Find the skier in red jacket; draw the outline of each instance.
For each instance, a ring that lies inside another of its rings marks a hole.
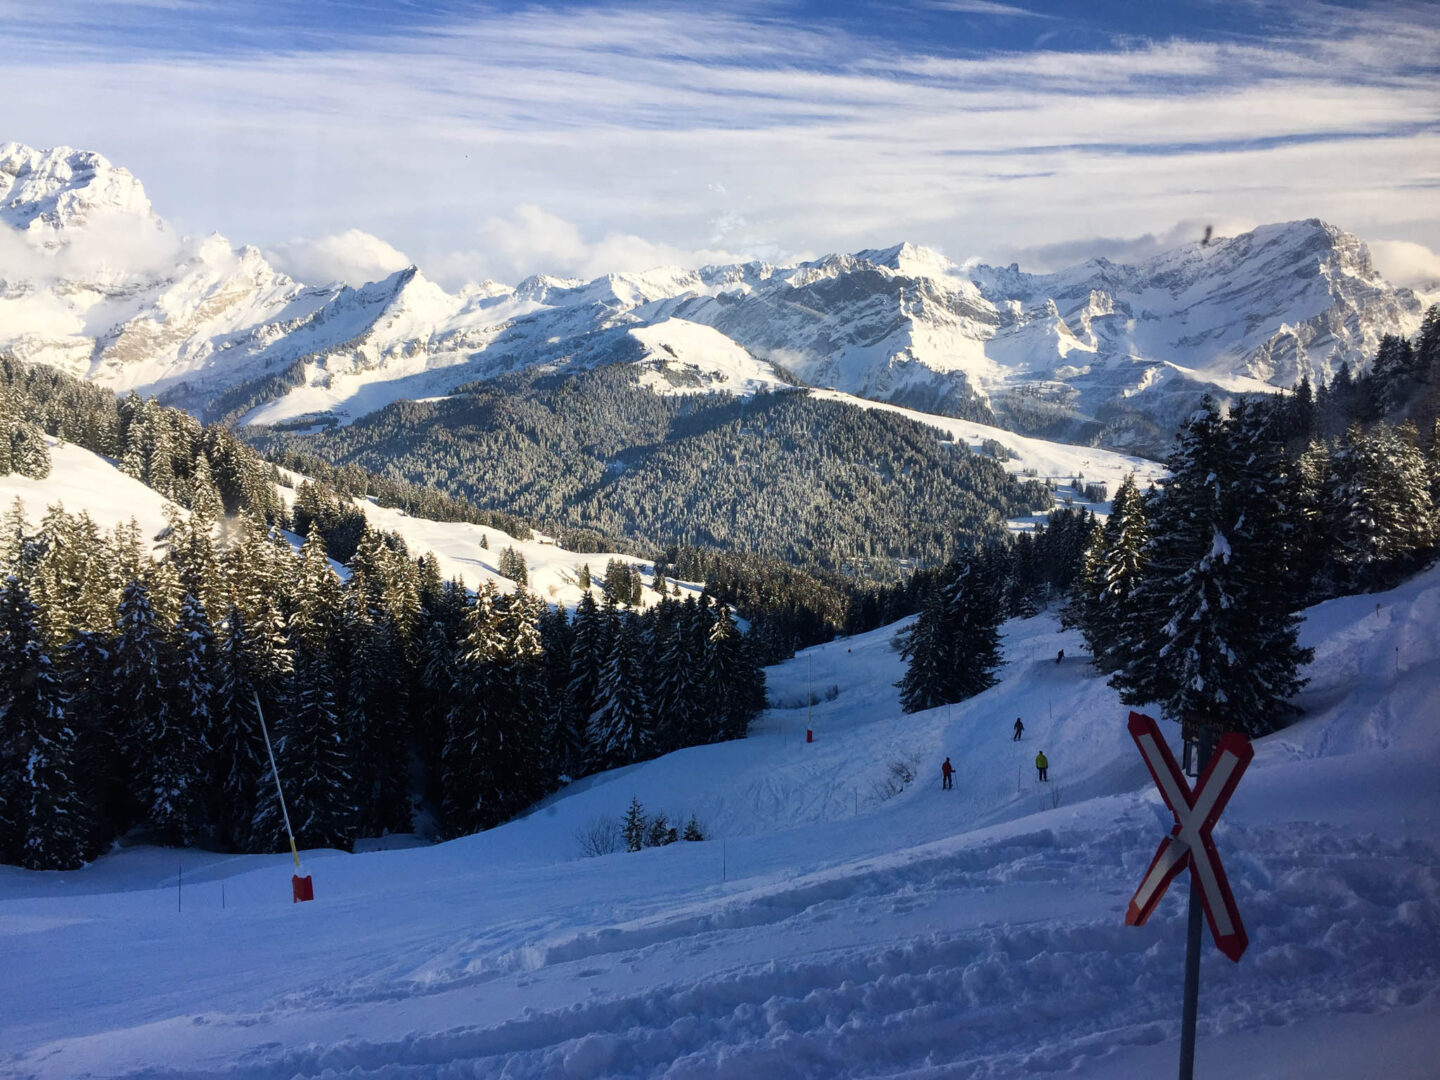
[[[949,790],[953,788],[952,778],[954,771],[949,758],[947,756],[942,765],[942,790]]]

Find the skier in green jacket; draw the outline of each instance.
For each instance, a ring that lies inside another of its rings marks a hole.
[[[1043,751],[1036,754],[1035,763],[1038,773],[1039,781],[1047,781],[1048,760]]]

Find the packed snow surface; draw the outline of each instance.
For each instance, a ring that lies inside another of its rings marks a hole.
[[[72,874],[0,870],[0,1076],[15,1077],[1080,1077],[1113,1079],[1169,1075],[1176,1063],[1186,891],[1178,882],[1143,929],[1123,926],[1123,908],[1171,821],[1123,727],[1127,711],[1088,663],[1081,640],[1045,614],[1006,625],[1002,682],[971,701],[905,717],[896,705],[894,627],[812,649],[768,672],[771,706],[744,741],[695,748],[579,781],[503,828],[433,847],[394,837],[361,854],[305,852],[318,899],[291,905],[289,857],[227,856],[134,846]],[[1258,742],[1256,758],[1215,833],[1252,945],[1238,966],[1207,946],[1201,977],[1199,1074],[1209,1078],[1433,1078],[1440,1053],[1440,729],[1440,568],[1385,594],[1334,600],[1308,611],[1302,639],[1317,649],[1297,724]],[[602,816],[619,817],[632,797],[680,822],[695,814],[710,840],[583,859],[577,835]],[[940,790],[939,763],[947,754],[958,769],[954,791]],[[1035,751],[1048,755],[1050,783],[1036,782]]]

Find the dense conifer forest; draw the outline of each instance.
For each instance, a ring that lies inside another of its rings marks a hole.
[[[782,391],[740,400],[723,394],[662,396],[636,385],[633,371],[622,365],[575,375],[520,374],[474,385],[441,401],[399,403],[350,426],[308,435],[272,432],[246,436],[269,453],[305,453],[446,491],[478,504],[543,522],[551,532],[580,529],[629,538],[651,551],[674,545],[756,553],[809,569],[841,571],[866,579],[896,579],[903,566],[940,564],[974,543],[1003,536],[1005,519],[1053,505],[1045,485],[1011,477],[1000,463],[902,415],[814,399],[800,391]]]

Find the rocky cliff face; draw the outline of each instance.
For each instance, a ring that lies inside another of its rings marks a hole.
[[[1380,279],[1361,240],[1317,220],[1270,225],[1204,246],[1194,243],[1131,266],[1096,259],[1048,276],[982,265],[962,269],[934,251],[906,244],[780,268],[761,263],[612,275],[589,282],[538,276],[514,288],[488,283],[447,294],[413,267],[361,288],[301,285],[276,271],[255,248],[176,237],[153,211],[138,180],[96,154],[62,148],[43,152],[12,143],[0,148],[0,348],[123,389],[157,393],[198,413],[269,423],[319,416],[346,421],[396,399],[442,393],[463,382],[527,366],[634,362],[641,353],[630,333],[672,321],[689,345],[685,363],[704,376],[707,350],[715,353],[715,371],[735,373],[740,352],[785,379],[950,415],[998,421],[1027,432],[1155,451],[1202,392],[1263,390],[1328,379],[1341,362],[1364,365],[1385,333],[1411,333],[1422,315],[1417,297]]]

